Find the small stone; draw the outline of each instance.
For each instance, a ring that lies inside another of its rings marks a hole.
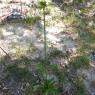
[[[3,92],[8,92],[9,89],[5,87],[1,90],[3,90]]]

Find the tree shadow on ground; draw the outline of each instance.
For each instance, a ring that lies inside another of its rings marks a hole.
[[[77,79],[76,70],[75,68],[81,68],[79,67],[83,66],[87,64],[80,64],[83,62],[87,63],[88,61],[88,59],[87,58],[83,56],[81,57],[77,57],[75,61],[74,60],[72,66],[68,64],[67,64],[65,69],[65,66],[61,67],[60,64],[59,59],[60,60],[61,57],[63,60],[64,56],[65,58],[68,57],[61,52],[63,51],[56,50],[52,52],[50,53],[52,54],[48,54],[48,56],[49,64],[47,65],[44,63],[45,60],[38,58],[40,59],[35,59],[35,61],[30,59],[23,55],[23,56],[18,59],[13,59],[6,57],[8,56],[3,56],[1,59],[0,64],[1,72],[0,70],[1,75],[0,80],[8,90],[9,92],[13,92],[14,94],[12,95],[18,95],[18,92],[23,94],[24,95],[25,88],[22,87],[26,87],[26,82],[29,83],[27,82],[31,83],[29,82],[35,83],[35,81],[40,82],[39,75],[40,74],[47,72],[48,69],[50,73],[48,74],[52,74],[52,73],[56,75],[60,80],[60,82],[64,83],[63,82],[65,77],[67,79],[68,77],[68,81],[74,86],[75,90],[76,90],[78,83],[74,84],[73,83],[73,77],[74,79],[76,78],[75,82],[76,81],[79,81],[79,79]],[[47,69],[43,68],[42,65],[38,65],[40,70],[38,73],[37,68],[37,64],[41,63],[39,64],[42,64],[43,63],[45,67],[47,67]],[[62,93],[64,92],[65,93],[66,90],[63,91],[62,84],[60,84],[60,90],[62,89],[63,92],[61,92]],[[58,61],[52,62],[53,59],[57,59],[57,60]],[[72,88],[73,90],[72,86],[69,90],[73,93],[71,90]],[[82,88],[78,88],[78,92],[79,90],[80,89],[84,89]],[[5,91],[3,89],[3,87],[1,91]],[[74,68],[72,69],[71,67],[73,66]],[[64,63],[64,59],[62,62]],[[79,64],[76,62],[80,62]],[[55,66],[59,65],[58,67]],[[65,94],[63,94],[61,94],[63,95]],[[67,95],[69,95],[68,93]],[[85,95],[84,93],[83,95]]]

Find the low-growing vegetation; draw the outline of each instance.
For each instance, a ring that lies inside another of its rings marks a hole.
[[[74,58],[74,60],[72,60],[70,64],[72,64],[70,65],[76,69],[83,67],[89,67],[89,57],[85,55],[81,56],[76,56],[78,57]]]
[[[0,7],[2,7],[0,10],[0,24],[2,24],[0,27],[0,95],[94,95],[95,93],[95,73],[94,75],[95,67],[95,32],[95,8],[95,0],[85,0],[35,0],[31,2],[27,2],[28,0],[24,1],[22,0],[15,2],[8,3],[8,0],[5,0],[5,6],[11,6],[12,4],[12,8],[8,7],[7,11],[9,14],[6,18],[5,16],[6,11],[4,11],[7,7],[3,7],[2,0],[0,3]],[[3,16],[3,11],[5,12]],[[3,17],[5,17],[2,21]]]

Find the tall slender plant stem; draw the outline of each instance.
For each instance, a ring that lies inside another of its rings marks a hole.
[[[22,14],[22,1],[20,0],[21,12]]]
[[[45,61],[47,64],[47,41],[46,34],[46,30],[45,17],[45,8],[43,8],[43,13],[44,21],[43,19],[44,23],[44,45],[45,57]]]

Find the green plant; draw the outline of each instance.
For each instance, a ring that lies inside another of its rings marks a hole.
[[[77,68],[84,67],[88,67],[89,65],[89,60],[88,56],[84,55],[82,56],[78,56],[72,61],[71,62],[71,66],[72,66],[77,69]]]
[[[55,75],[58,80],[58,83],[60,86],[63,85],[63,84],[65,80],[65,76],[66,78],[65,73],[64,74],[60,67],[60,66],[56,64],[52,64],[48,66],[50,67],[49,68],[51,72]]]
[[[82,3],[86,0],[77,0],[79,4],[80,3]]]
[[[47,7],[45,12],[45,16],[46,15],[50,14],[51,9],[48,7]]]
[[[29,52],[32,53],[36,50],[36,46],[35,48],[31,42],[28,47]]]
[[[25,90],[26,95],[34,95],[33,92],[34,94],[33,88],[34,87],[30,84],[29,83]]]
[[[29,67],[31,63],[31,60],[28,58],[24,56],[21,58],[21,61],[23,61],[23,64],[27,67]]]
[[[42,81],[44,77],[47,77],[48,71],[45,64],[41,63],[37,64],[37,71],[38,71],[40,76],[42,79]]]
[[[38,91],[42,94],[40,95],[58,95],[58,89],[55,82],[52,80],[46,80],[48,79],[44,80],[38,87]]]
[[[41,93],[41,90],[42,84],[44,80],[44,78],[45,80],[48,73],[47,69],[46,69],[44,64],[38,63],[37,66],[37,70],[38,74],[36,76],[38,77],[34,79],[34,83],[33,81],[30,82],[26,88],[26,95],[34,95],[43,94],[43,95],[45,94]],[[41,82],[36,82],[39,77],[40,81]],[[36,80],[36,81],[35,82],[35,80]]]
[[[82,79],[78,78],[74,81],[76,81],[76,86],[77,88],[76,95],[87,95],[86,91],[85,86]]]
[[[24,49],[19,47],[18,49],[17,47],[16,54],[16,58],[18,59],[23,55],[24,51]]]
[[[43,63],[38,63],[37,66],[36,71],[37,75],[35,76],[38,76],[39,82],[35,83],[37,82],[30,82],[28,86],[26,88],[26,92],[27,94],[25,95],[59,95],[63,90],[64,78],[65,80],[64,76],[65,78],[63,71],[61,70],[60,69],[58,65],[56,64],[51,64],[53,65],[50,64],[46,65],[45,63],[44,65],[44,60],[40,61]]]
[[[51,52],[50,53],[48,57],[50,58],[48,59],[53,58],[60,56],[63,56],[63,54],[61,50],[56,50],[58,49],[55,50]]]
[[[33,25],[37,23],[35,22],[40,20],[42,19],[38,16],[30,16],[32,17],[27,17],[25,21],[25,23],[29,25]]]
[[[41,90],[41,94],[44,95],[58,95],[58,93],[56,94],[57,93],[53,94],[49,94],[51,93],[55,93],[53,92],[51,92],[50,89],[52,90],[55,88],[51,89],[52,88],[48,86],[50,84],[46,84],[46,81],[53,81],[56,88],[57,89],[53,91],[57,92],[55,91],[61,92],[63,87],[65,77],[63,71],[62,72],[57,64],[51,64],[53,65],[49,64],[47,65],[43,63],[41,64],[40,62],[37,67],[37,72],[38,70],[41,81],[41,85],[38,86],[42,88],[39,89],[44,89],[42,90]],[[44,85],[48,85],[45,87],[49,87],[47,88],[45,88]],[[44,93],[48,93],[46,94],[42,94]],[[44,92],[43,90],[44,90],[46,91]],[[53,87],[53,84],[52,85]]]
[[[75,15],[71,14],[72,15],[68,15],[64,20],[65,23],[68,24],[75,24],[75,25],[79,23],[79,20],[78,19]]]
[[[25,67],[17,65],[18,64],[14,64],[12,65],[8,65],[6,69],[7,73],[7,77],[10,78],[12,78],[17,81],[23,81],[21,80],[27,81],[31,80],[32,76],[30,71]]]

